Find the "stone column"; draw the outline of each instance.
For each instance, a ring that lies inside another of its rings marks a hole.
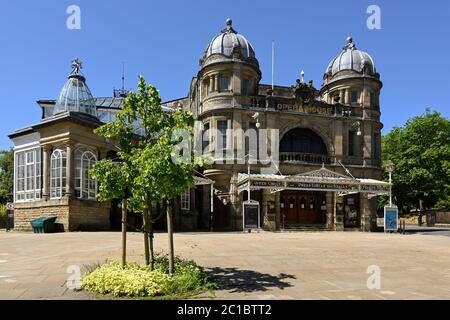
[[[66,163],[66,195],[65,193],[66,198],[70,198],[73,197],[74,193],[73,186],[74,185],[73,180],[74,180],[73,173],[73,167],[74,163],[73,158],[73,145],[69,144],[68,143],[66,150],[66,154],[67,158]]]
[[[376,204],[373,199],[369,199],[367,195],[368,194],[360,193],[360,200],[361,222],[361,230],[364,231],[369,232],[375,229],[376,221]]]
[[[333,193],[331,192],[327,192],[326,195],[326,200],[327,210],[326,221],[327,229],[333,230],[334,226],[334,216],[335,208],[333,208],[334,204],[334,200]]]
[[[233,231],[237,231],[242,229],[241,224],[242,220],[239,220],[239,215],[241,203],[239,201],[239,196],[237,186],[237,173],[233,173],[230,179],[229,183],[230,187],[229,191],[230,195],[231,225]]]
[[[42,196],[44,201],[48,201],[50,198],[50,167],[51,157],[52,147],[50,146],[44,146],[43,149],[43,161],[42,180],[42,184],[43,192]]]
[[[340,90],[340,102],[341,104],[345,104],[345,90]]]
[[[337,193],[335,191],[334,196],[334,230],[337,231],[343,231],[344,229],[344,210],[343,197],[339,197]]]
[[[280,204],[281,192],[277,192],[275,195],[276,216],[275,220],[276,228],[277,231],[281,230],[281,208]]]
[[[209,93],[213,92],[215,88],[215,84],[214,86],[215,81],[214,80],[215,76],[210,76],[209,81],[210,79],[209,88]]]
[[[219,90],[219,77],[217,73],[215,76],[214,74],[214,89],[212,89],[216,92],[220,91]]]
[[[343,134],[343,126],[342,122],[335,122],[334,125],[335,133],[334,131],[335,136],[334,137],[335,153],[335,157],[339,158],[339,159],[344,155],[343,144],[344,139]]]
[[[365,160],[367,159],[371,159],[372,157],[372,124],[369,122],[363,122],[361,125],[362,134],[363,142],[363,156]]]

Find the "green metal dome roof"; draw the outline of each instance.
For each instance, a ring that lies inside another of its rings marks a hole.
[[[97,118],[96,102],[88,86],[87,86],[85,77],[81,74],[82,63],[78,59],[72,60],[72,71],[68,78],[68,80],[61,91],[55,105],[54,114],[66,112],[78,112],[88,114]]]

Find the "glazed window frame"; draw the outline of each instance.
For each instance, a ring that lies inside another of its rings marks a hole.
[[[203,123],[202,138],[202,151],[203,153],[207,153],[211,151],[211,142],[212,144],[211,137],[211,124],[208,120],[208,122]]]
[[[90,174],[90,171],[98,160],[98,158],[95,151],[87,148],[82,147],[75,150],[75,176],[74,174],[75,182],[75,194],[78,199],[87,200],[95,200],[98,192],[98,184],[97,180],[93,179]]]
[[[348,156],[355,157],[353,156],[357,156],[356,147],[356,137],[357,135],[355,131],[354,130],[350,130],[348,133]]]
[[[218,83],[219,82],[218,86],[219,92],[230,92],[231,90],[230,86],[231,84],[231,76],[227,75],[221,75],[220,74]]]
[[[377,92],[372,91],[371,93],[370,91],[370,107],[374,109],[379,110],[379,103],[377,97]]]
[[[191,191],[192,190],[188,189],[181,195],[180,196],[180,209],[184,211],[190,211],[191,207]]]
[[[229,127],[228,124],[228,120],[224,119],[220,119],[216,121],[217,132],[216,143],[216,150],[220,151],[227,150],[228,146],[228,131]],[[223,126],[222,128],[221,124],[225,124],[224,128]]]
[[[14,168],[15,172],[14,177],[14,192],[15,190],[14,198],[16,203],[25,202],[32,202],[41,200],[42,196],[41,194],[42,186],[42,151],[40,147],[31,149],[15,152],[14,161]]]
[[[67,157],[67,150],[60,148],[56,148],[52,153],[50,160],[50,199],[55,200],[60,199],[64,197],[66,193],[66,179]]]
[[[242,78],[241,89],[241,94],[244,96],[250,96],[251,92],[250,93],[251,84],[251,80],[246,78],[244,78],[243,80]]]
[[[350,93],[350,103],[353,104],[357,104],[359,101],[359,91],[355,90],[351,90]]]

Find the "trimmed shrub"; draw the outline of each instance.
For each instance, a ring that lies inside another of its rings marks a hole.
[[[101,265],[90,267],[81,282],[81,289],[91,292],[119,297],[142,297],[173,296],[199,293],[206,290],[215,288],[215,284],[208,280],[205,275],[204,270],[193,261],[183,260],[177,257],[175,261],[175,273],[172,277],[168,273],[168,256],[159,254],[155,256],[155,270],[151,272],[149,266],[142,266],[136,263],[129,263],[123,268],[119,262],[111,262]]]

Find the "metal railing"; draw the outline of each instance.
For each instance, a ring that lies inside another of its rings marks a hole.
[[[280,155],[280,162],[285,163],[312,163],[323,164],[321,163],[330,164],[331,162],[331,157],[327,155],[310,153],[288,152],[281,152]]]

